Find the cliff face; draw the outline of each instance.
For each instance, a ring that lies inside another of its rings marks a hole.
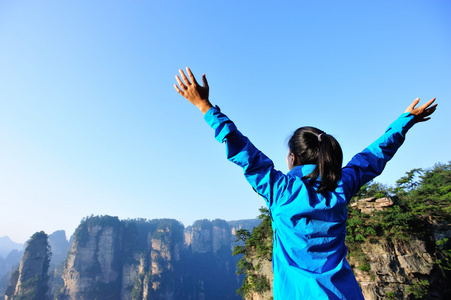
[[[448,299],[451,295],[450,280],[445,277],[445,270],[436,265],[437,253],[436,242],[451,236],[451,224],[447,223],[436,224],[424,222],[429,228],[430,235],[426,236],[417,236],[412,234],[406,237],[394,239],[380,238],[376,239],[372,238],[367,239],[359,245],[363,255],[348,256],[349,262],[360,285],[366,300],[373,300],[386,298],[407,299],[412,299],[412,297],[428,299]],[[377,199],[373,197],[359,200],[352,204],[352,208],[365,213],[370,214],[376,211],[382,211],[395,205],[389,198]]]
[[[122,299],[175,299],[180,295],[180,291],[177,287],[182,283],[182,280],[179,268],[183,246],[183,226],[175,220],[161,220],[155,227],[149,228],[139,235],[146,235],[145,244],[140,239],[135,239],[135,245],[142,243],[142,247],[136,247],[130,250],[131,260],[125,266],[123,273]]]
[[[241,299],[235,294],[243,279],[235,274],[238,257],[232,256],[232,249],[235,243],[235,233],[237,229],[258,224],[259,220],[249,220],[228,222],[221,220],[201,220],[186,228],[178,221],[169,219],[153,220],[120,220],[116,217],[104,216],[92,216],[83,220],[75,232],[70,250],[66,249],[68,244],[64,231],[59,231],[49,236],[49,243],[38,246],[36,241],[32,242],[23,257],[21,267],[12,275],[7,299],[13,299],[17,296],[27,294],[29,285],[22,284],[39,273],[46,276],[41,282],[49,283],[44,285],[48,291],[45,298],[62,300],[77,299],[122,299],[126,300],[143,299]],[[54,252],[49,275],[42,268],[49,265],[49,250],[50,246]]]
[[[222,247],[231,248],[232,231],[227,222],[219,219],[213,221],[204,220],[196,221],[193,225],[186,228],[185,233],[185,242],[186,246],[191,248],[191,252],[196,254],[207,253],[217,253]]]
[[[180,255],[183,244],[183,226],[174,220],[134,221],[121,221],[116,217],[93,217],[84,221],[77,230],[64,269],[62,276],[64,283],[59,299],[93,299],[97,297],[104,299],[147,299],[174,298],[175,279],[167,275],[174,272],[174,266],[180,259]]]
[[[197,221],[191,226],[185,228],[185,249],[183,253],[183,258],[184,279],[187,287],[184,299],[240,299],[235,292],[239,287],[242,279],[236,275],[236,264],[239,258],[232,256],[232,250],[235,238],[232,234],[232,227],[225,221],[217,219],[212,221],[206,220]]]
[[[48,271],[51,253],[48,241],[48,236],[42,231],[33,235],[26,246],[18,271],[15,272],[11,278],[10,284],[5,293],[5,300],[16,299],[44,299],[48,289]]]
[[[121,255],[120,250],[120,221],[116,218],[109,217],[98,221],[92,220],[81,224],[77,230],[76,236],[68,255],[62,277],[64,281],[64,290],[63,294],[65,299],[93,299],[100,293],[105,294],[108,298],[117,293],[117,288],[120,278]]]
[[[417,280],[426,279],[431,275],[434,268],[434,260],[430,253],[427,252],[425,242],[417,238],[412,238],[411,240],[394,242],[386,240],[381,240],[376,243],[366,243],[362,245],[362,249],[367,258],[367,262],[369,265],[369,271],[364,271],[360,270],[361,263],[356,261],[352,258],[349,260],[366,300],[374,300],[386,297],[389,295],[395,295],[397,299],[408,299],[409,289]]]
[[[85,219],[77,230],[64,269],[62,277],[64,282],[63,287],[57,299],[89,299],[97,297],[104,299],[227,299],[235,298],[235,291],[239,286],[239,281],[235,273],[235,261],[231,254],[231,230],[227,222],[219,220],[211,221],[201,221],[184,231],[184,226],[174,220],[142,220],[120,221],[116,218],[104,216]]]

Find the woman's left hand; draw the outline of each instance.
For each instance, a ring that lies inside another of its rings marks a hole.
[[[430,115],[436,110],[437,104],[433,104],[436,98],[434,98],[430,100],[421,106],[417,108],[415,106],[419,103],[420,99],[421,98],[416,98],[407,108],[405,112],[409,112],[412,116],[413,114],[416,123],[426,121],[430,119]]]
[[[199,85],[196,80],[190,69],[187,66],[186,70],[188,74],[189,80],[181,68],[179,71],[183,80],[183,82],[177,74],[176,79],[179,86],[175,83],[174,86],[177,92],[184,97],[190,102],[197,107],[205,114],[212,106],[209,100],[209,88],[207,80],[204,73],[202,77],[203,82],[203,86]]]

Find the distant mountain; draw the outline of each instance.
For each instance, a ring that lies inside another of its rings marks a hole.
[[[65,230],[58,230],[48,236],[48,241],[51,252],[51,257],[50,266],[51,272],[49,273],[52,285],[49,287],[52,293],[57,289],[59,289],[63,282],[61,278],[61,274],[64,266],[64,262],[70,249],[70,245],[66,238]],[[4,258],[0,257],[0,299],[4,298],[4,294],[12,275],[19,276],[18,270],[24,251],[25,250],[18,250],[14,249]]]
[[[122,299],[127,300],[142,299],[241,299],[235,292],[239,287],[243,277],[236,274],[236,267],[239,257],[232,255],[232,249],[236,244],[234,235],[237,230],[245,228],[250,230],[261,222],[260,220],[242,220],[229,222],[222,220],[200,220],[185,228],[178,220],[168,219],[144,220],[146,219],[124,220],[109,216],[92,216],[82,220],[74,235],[70,248],[64,231],[58,231],[48,236],[42,232],[37,233],[43,242],[32,249],[29,242],[27,256],[24,253],[20,268],[9,272],[9,286],[4,293],[6,300],[28,299],[32,292],[41,293],[47,291],[46,297],[61,300],[90,299]],[[45,279],[43,273],[48,275],[48,286],[42,286],[42,280],[32,286],[28,276],[34,276],[38,279]],[[32,267],[28,267],[32,261],[36,263]],[[0,300],[3,293],[0,289]],[[49,272],[45,273],[50,264]],[[34,288],[25,289],[29,286]]]
[[[6,258],[9,253],[13,250],[15,249],[20,251],[23,250],[23,244],[17,243],[13,241],[7,236],[2,236],[4,237],[0,237],[0,255],[2,258]]]
[[[54,268],[60,264],[65,260],[70,249],[70,245],[67,239],[66,240],[66,235],[64,230],[58,230],[48,236],[50,248],[52,253],[51,258],[50,266]]]

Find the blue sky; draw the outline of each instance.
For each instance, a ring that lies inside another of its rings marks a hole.
[[[273,1],[9,1],[0,1],[0,236],[7,235],[17,242],[24,242],[36,231],[43,230],[49,233],[62,228],[70,235],[84,216],[108,214],[122,218],[176,218],[188,226],[195,220],[220,218],[228,220],[254,218],[264,203],[252,190],[242,176],[242,171],[225,159],[224,146],[214,140],[212,131],[205,123],[200,112],[175,92],[173,86],[178,69],[189,66],[198,77],[205,73],[209,81],[211,102],[218,105],[259,148],[275,161],[276,168],[286,172],[286,140],[297,127],[309,125],[318,127],[335,136],[342,145],[345,162],[381,135],[389,124],[418,96],[424,101],[436,96],[439,106],[431,121],[415,126],[408,135],[406,142],[377,181],[391,185],[407,171],[417,167],[426,168],[450,160],[451,138],[449,120],[451,89],[451,4],[447,1],[284,1],[277,3]]]

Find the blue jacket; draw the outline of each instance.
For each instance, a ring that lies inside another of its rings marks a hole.
[[[406,132],[414,125],[413,116],[408,113],[402,114],[387,130],[383,135],[367,148],[353,157],[349,163],[342,169],[342,178],[335,191],[316,194],[319,181],[312,185],[300,178],[314,171],[315,165],[305,165],[294,167],[287,175],[275,169],[273,162],[253,145],[249,140],[239,132],[233,122],[216,107],[212,107],[205,115],[205,120],[215,131],[215,136],[217,140],[226,144],[228,159],[243,168],[245,177],[254,189],[265,199],[271,215],[274,234],[273,239],[273,268],[274,272],[273,291],[275,300],[298,299],[364,299],[360,288],[346,259],[347,250],[345,242],[347,211],[346,207],[352,196],[366,183],[380,174],[387,163],[404,141]]]

